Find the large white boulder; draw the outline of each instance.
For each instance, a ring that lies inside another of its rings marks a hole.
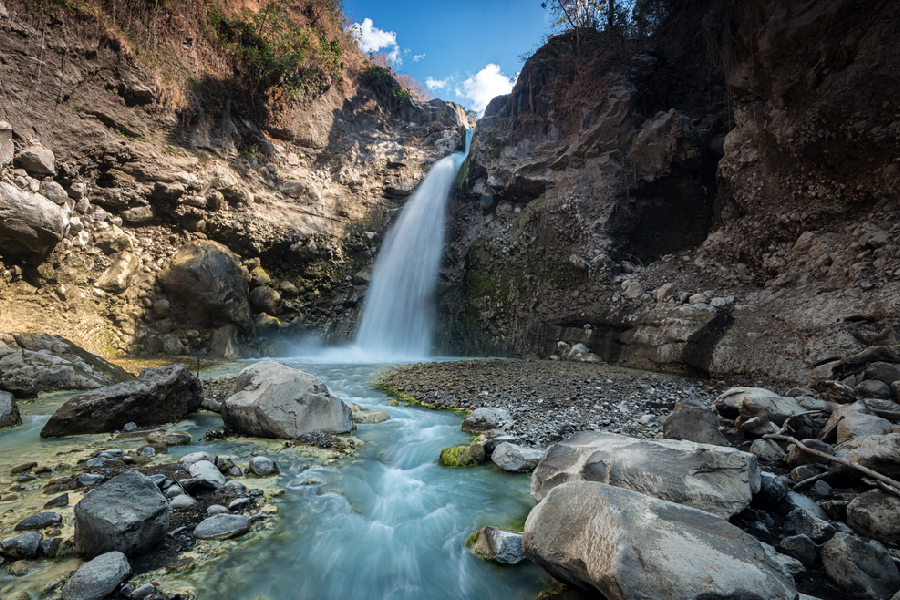
[[[757,540],[723,519],[709,513],[597,482],[579,481],[557,486],[529,513],[523,537],[523,551],[525,556],[559,579],[585,589],[598,591],[610,600],[721,600],[739,598],[743,600],[793,600],[797,593],[791,577],[765,550]]]
[[[242,433],[258,437],[291,439],[315,431],[334,433],[349,432],[352,428],[351,409],[318,378],[275,360],[266,360],[250,366],[240,372],[230,395],[222,405],[222,418],[228,426]]]
[[[646,440],[608,433],[580,432],[548,449],[532,475],[531,494],[540,503],[553,488],[564,483],[581,480],[596,481],[707,511],[726,518],[746,508],[760,488],[760,472],[756,456],[735,449],[678,440]]]

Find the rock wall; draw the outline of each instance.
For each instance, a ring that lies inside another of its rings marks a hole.
[[[252,119],[226,77],[227,71],[189,31],[163,30],[156,53],[138,52],[118,34],[62,12],[56,16],[29,9],[28,1],[2,8],[0,51],[4,56],[0,116],[0,332],[45,331],[60,333],[95,353],[232,353],[248,342],[261,352],[280,340],[308,332],[338,338],[349,336],[367,281],[366,274],[388,223],[432,163],[458,148],[468,123],[461,107],[441,101],[410,102],[392,111],[352,68],[329,88],[276,102],[270,96]],[[199,311],[184,294],[172,294],[157,277],[185,245],[208,240],[224,245],[242,271],[247,294],[264,287],[246,315],[226,320],[195,317],[221,313],[215,305]],[[148,59],[168,61],[168,72]],[[174,70],[183,81],[166,79]]]
[[[702,374],[728,374],[804,382],[816,364],[860,350],[900,321],[898,186],[900,61],[889,34],[900,25],[900,8],[889,2],[694,3],[644,42],[620,43],[576,59],[564,36],[553,39],[527,62],[512,93],[494,100],[477,126],[454,208],[454,237],[446,257],[442,337],[449,351],[557,355],[557,342],[582,343],[598,356],[630,365]]]

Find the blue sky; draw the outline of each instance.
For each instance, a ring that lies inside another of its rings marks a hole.
[[[463,0],[440,3],[427,0],[344,0],[344,11],[351,22],[359,25],[359,37],[363,51],[375,48],[392,56],[400,63],[396,70],[410,75],[427,85],[434,96],[457,102],[480,113],[492,97],[509,92],[523,63],[520,56],[537,48],[550,29],[547,13],[540,5],[540,0]]]

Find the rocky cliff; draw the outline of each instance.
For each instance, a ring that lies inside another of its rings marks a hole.
[[[234,65],[227,46],[210,43],[211,7],[190,2],[125,22],[113,3],[35,5],[26,1],[0,6],[0,51],[3,83],[0,100],[0,332],[44,331],[59,333],[90,350],[101,353],[235,354],[241,343],[264,347],[297,333],[312,332],[336,338],[348,335],[385,227],[433,161],[457,149],[467,122],[462,107],[438,100],[425,103],[389,95],[352,47],[345,50],[343,71],[308,89],[253,88]],[[234,294],[215,290],[219,281],[228,281]],[[187,267],[165,280],[174,262]],[[339,18],[302,13],[300,20]],[[389,92],[394,80],[376,70]]]
[[[443,338],[450,350],[549,356],[578,342],[600,357],[633,365],[707,374],[737,374],[776,380],[804,381],[816,366],[873,344],[897,344],[898,292],[900,134],[900,59],[891,34],[900,24],[900,8],[890,1],[805,3],[781,0],[777,2],[693,3],[669,16],[649,39],[606,41],[579,56],[566,36],[555,37],[527,61],[511,94],[494,100],[476,127],[470,156],[459,181],[460,194],[454,204],[454,238],[446,256]]]

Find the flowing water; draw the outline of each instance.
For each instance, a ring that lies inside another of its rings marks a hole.
[[[246,600],[259,597],[273,600],[418,599],[534,599],[551,581],[541,569],[529,563],[502,567],[475,558],[464,545],[468,535],[487,524],[520,530],[534,503],[529,494],[529,475],[504,473],[490,463],[466,469],[447,469],[435,463],[440,449],[468,442],[472,437],[460,431],[461,417],[452,412],[391,405],[391,399],[371,387],[371,378],[386,366],[310,364],[286,358],[288,363],[322,378],[344,401],[390,412],[391,419],[381,424],[360,425],[355,437],[363,441],[355,457],[328,464],[313,458],[291,458],[290,452],[265,454],[280,463],[282,473],[274,484],[287,492],[279,499],[273,534],[251,534],[224,551],[222,561],[176,577],[196,587],[200,599]],[[56,452],[94,439],[85,437],[41,441],[37,432],[67,395],[57,394],[23,406],[25,426],[0,431],[0,468],[34,458],[45,464]],[[232,457],[241,465],[257,447],[246,441],[199,442],[204,432],[222,423],[213,415],[184,420],[175,427],[190,432],[197,444],[170,449],[166,462],[197,450]],[[37,591],[43,579],[40,573],[22,579],[0,575],[0,596],[22,589]],[[214,376],[236,373],[246,362],[218,370]]]
[[[467,130],[465,152],[457,152],[435,163],[403,209],[399,218],[387,235],[375,265],[371,284],[365,298],[356,343],[362,353],[379,361],[420,359],[431,354],[434,325],[434,292],[437,274],[444,243],[446,202],[455,177],[465,158],[473,130]]]

